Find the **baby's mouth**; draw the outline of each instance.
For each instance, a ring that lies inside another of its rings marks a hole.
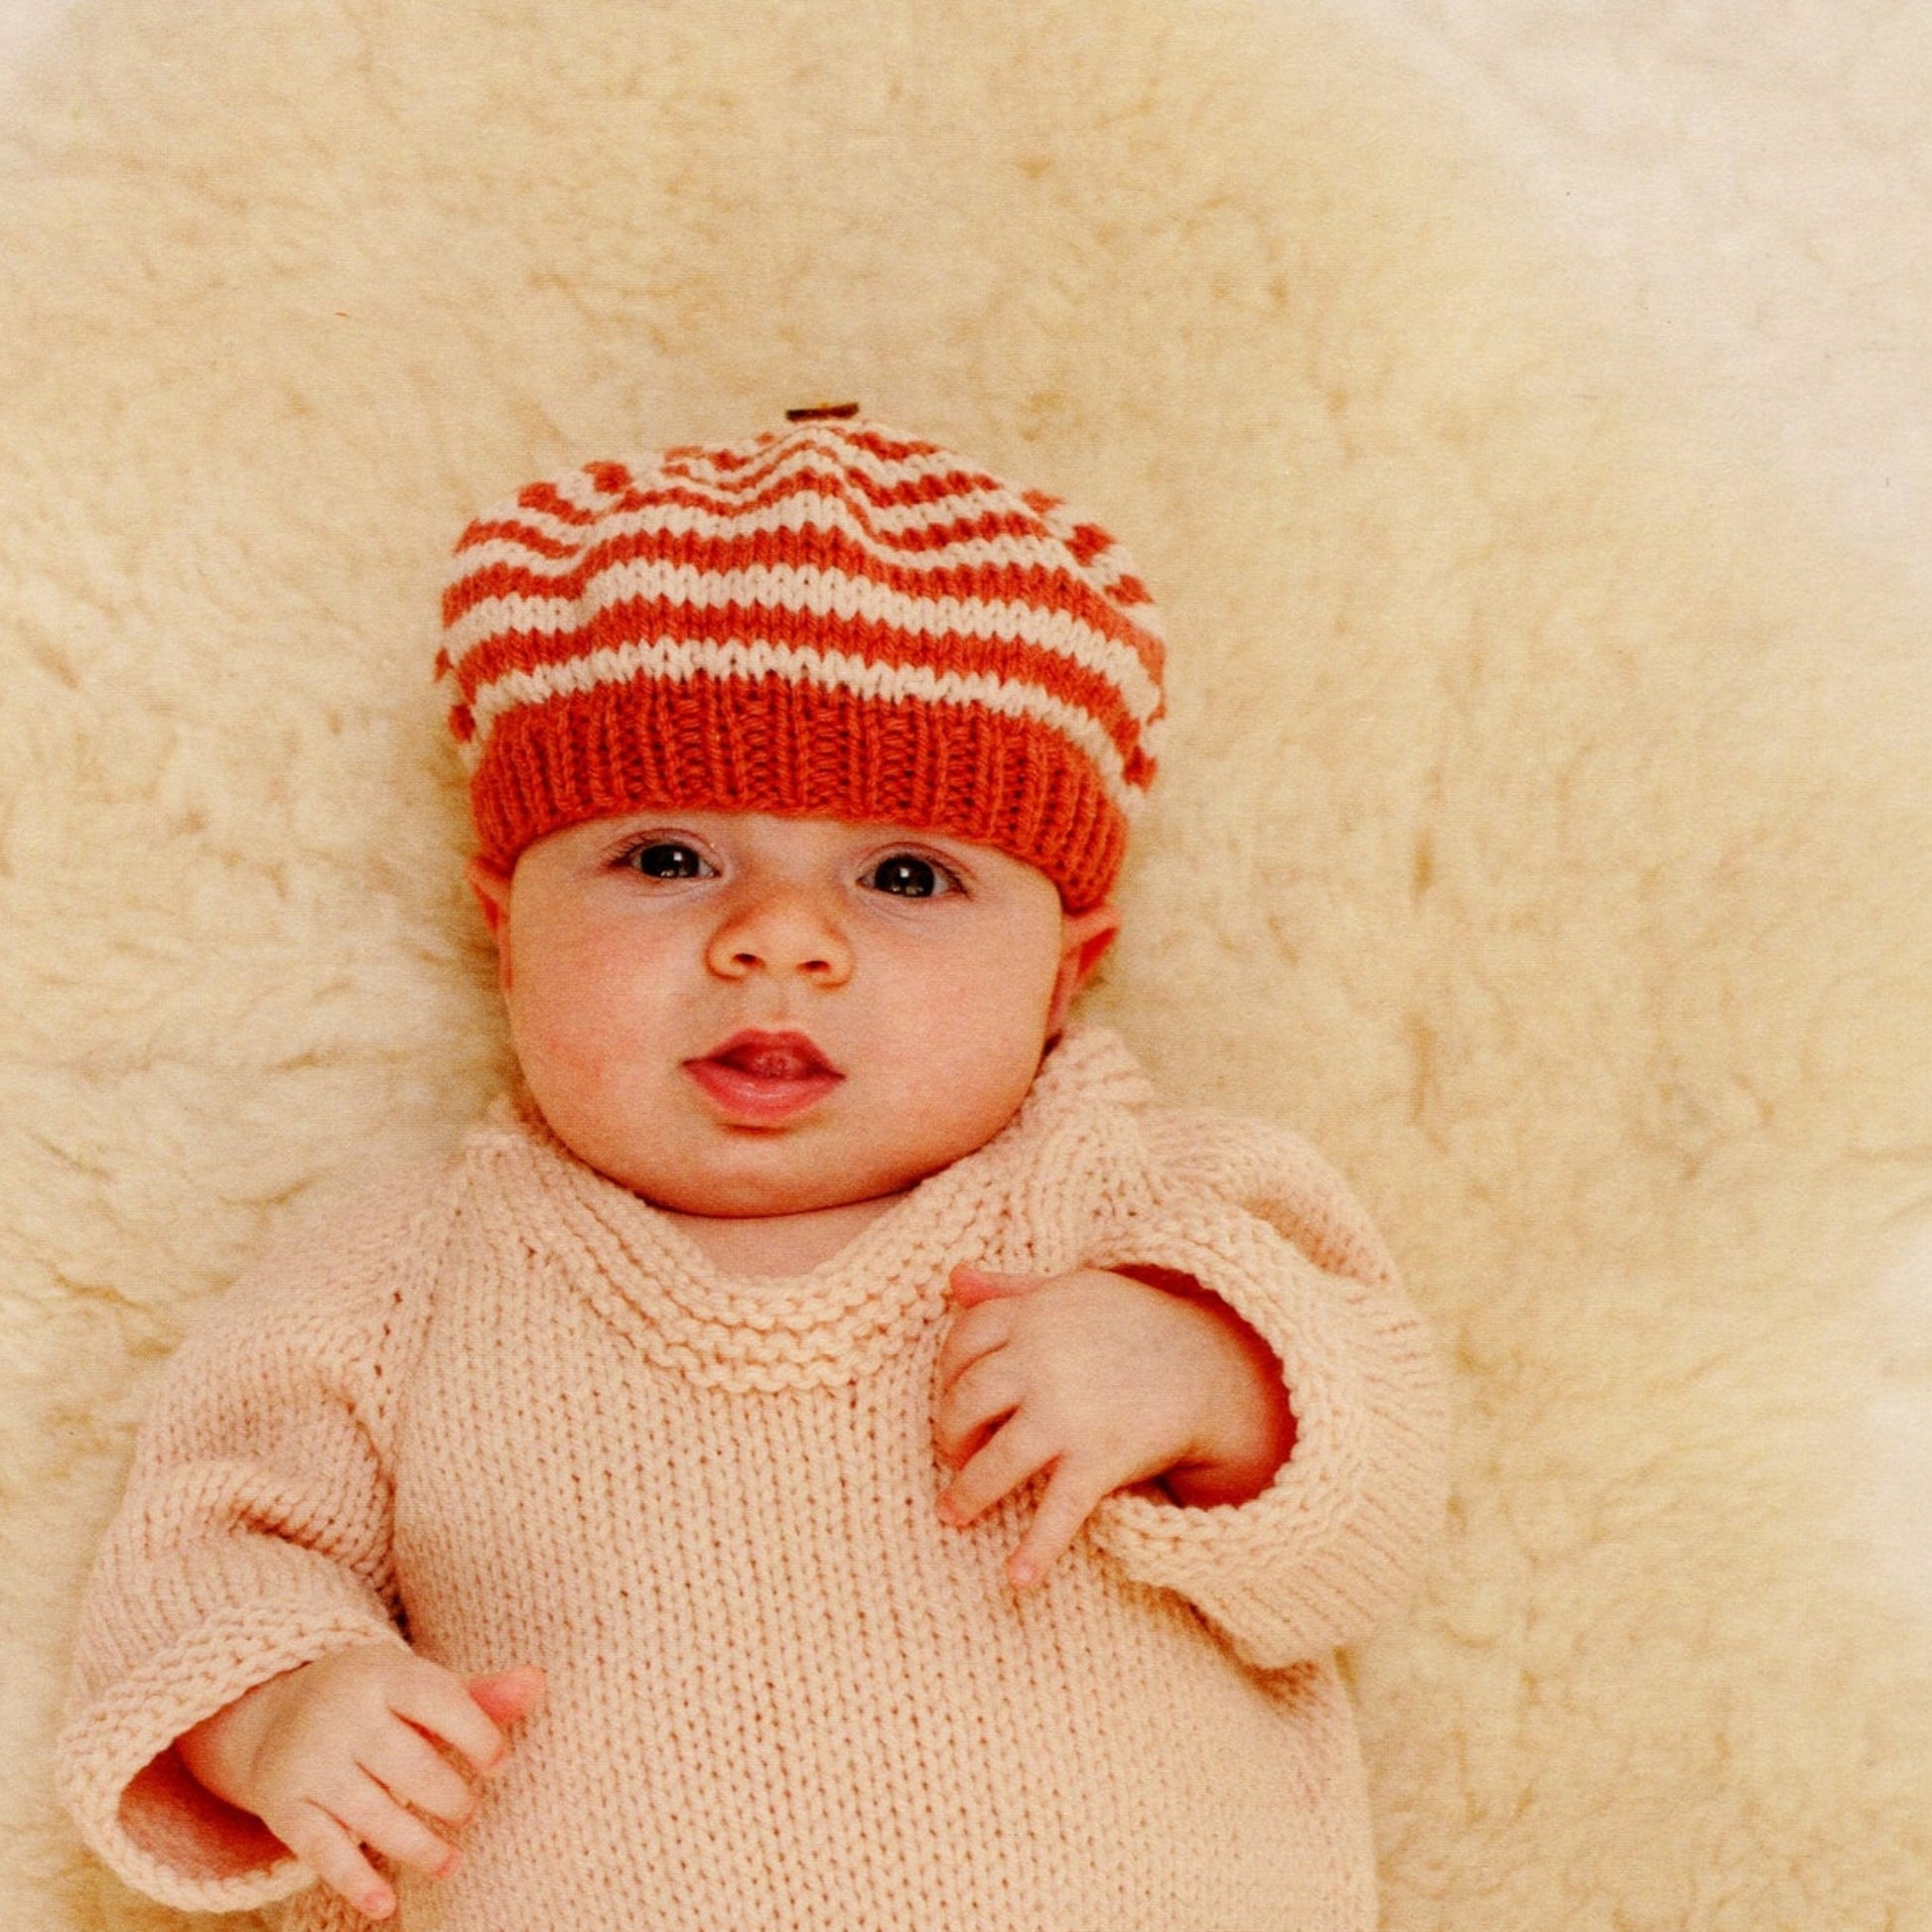
[[[684,1062],[685,1068],[730,1123],[756,1127],[774,1126],[806,1110],[841,1083],[843,1076],[807,1036],[798,1033],[746,1030],[728,1038],[708,1054]]]

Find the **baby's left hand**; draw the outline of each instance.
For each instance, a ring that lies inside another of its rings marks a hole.
[[[936,1452],[956,1473],[939,1500],[942,1519],[963,1527],[1040,1471],[1050,1471],[1035,1516],[1008,1566],[1017,1588],[1038,1583],[1104,1497],[1121,1487],[1161,1477],[1183,1504],[1237,1502],[1261,1492],[1292,1449],[1295,1425],[1279,1364],[1264,1342],[1225,1306],[1177,1277],[1173,1290],[1122,1274],[1088,1268],[1058,1277],[1012,1276],[961,1266],[951,1277],[957,1313],[939,1355],[935,1423]]]

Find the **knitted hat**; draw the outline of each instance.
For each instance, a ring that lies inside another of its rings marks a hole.
[[[450,722],[470,771],[472,808],[485,857],[506,868],[531,840],[592,818],[664,808],[744,810],[908,825],[998,847],[1047,874],[1072,911],[1104,899],[1121,866],[1128,823],[1152,780],[1163,702],[1163,651],[1154,606],[1114,539],[1040,492],[1023,492],[921,439],[816,410],[791,428],[728,446],[676,448],[636,463],[601,462],[527,487],[463,532],[444,600],[446,638],[437,673],[455,686]]]

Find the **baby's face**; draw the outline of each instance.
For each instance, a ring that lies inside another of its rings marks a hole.
[[[496,938],[513,1039],[524,1077],[552,1130],[583,1160],[660,1206],[697,1216],[772,1216],[889,1197],[986,1143],[1014,1116],[1071,998],[1116,929],[1110,906],[1069,918],[1046,876],[1002,852],[928,832],[758,814],[677,811],[588,822],[532,844],[507,880],[479,865],[472,876]]]

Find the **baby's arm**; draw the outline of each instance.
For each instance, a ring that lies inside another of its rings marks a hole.
[[[1140,1310],[1158,1317],[1131,1345],[1140,1359],[1094,1357],[1084,1376],[1119,1381],[1119,1399],[1095,1407],[1126,1430],[1098,1452],[1089,1444],[1043,1534],[1057,1548],[1079,1528],[1137,1582],[1181,1593],[1252,1663],[1268,1670],[1318,1657],[1365,1635],[1409,1594],[1441,1530],[1446,1497],[1445,1393],[1431,1343],[1372,1226],[1329,1168],[1292,1134],[1233,1117],[1155,1113],[1143,1117],[1151,1168],[1144,1194],[1129,1184],[1115,1213],[1096,1218],[1086,1267],[1182,1289]],[[1266,1450],[1213,1449],[1151,1402],[1148,1390],[1173,1369],[1193,1391],[1235,1388],[1232,1354],[1211,1371],[1183,1365],[1205,1328],[1183,1344],[1177,1316],[1194,1303],[1221,1313],[1221,1336],[1247,1348],[1246,1395],[1213,1397],[1253,1426],[1262,1394],[1275,1408]],[[1009,1392],[973,1392],[966,1362],[950,1357],[939,1448],[955,1456],[1006,1455],[1001,1440],[1022,1417]],[[1032,1425],[1013,1443],[1013,1465],[1042,1469],[1055,1458],[1020,1455]],[[1039,1286],[1056,1301],[1087,1272]],[[1095,1496],[1102,1453],[1119,1476]],[[981,1317],[971,1309],[954,1317],[956,1330]],[[1125,1315],[1123,1302],[1110,1305],[1109,1324]]]
[[[1190,1278],[1165,1269],[1082,1270],[1058,1277],[1011,1276],[962,1267],[953,1276],[954,1320],[939,1359],[935,1438],[938,1453],[956,1472],[938,1505],[946,1521],[964,1526],[1042,1470],[1049,1472],[1035,1512],[1008,1567],[1016,1588],[1035,1584],[1066,1549],[1100,1500],[1117,1489],[1159,1478],[1177,1502],[1197,1506],[1247,1501],[1266,1487],[1293,1448],[1296,1422],[1278,1359],[1249,1325]]]
[[[144,1426],[123,1503],[104,1541],[80,1619],[68,1720],[58,1755],[63,1793],[91,1845],[126,1880],[155,1899],[191,1910],[241,1910],[272,1903],[315,1881],[246,1796],[230,1803],[218,1789],[240,1790],[201,1745],[222,1743],[221,1715],[266,1709],[249,1698],[258,1687],[295,1685],[303,1668],[342,1653],[379,1649],[413,1663],[399,1636],[388,1467],[396,1399],[427,1316],[421,1258],[441,1208],[436,1177],[416,1175],[343,1205],[328,1224],[281,1248],[214,1310],[164,1374]]]
[[[446,1752],[462,1758],[479,1777],[494,1769],[507,1747],[501,1728],[526,1715],[542,1692],[542,1673],[527,1669],[468,1681],[391,1643],[340,1651],[259,1685],[182,1736],[177,1747],[190,1772],[214,1795],[253,1817],[328,1885],[368,1918],[385,1918],[397,1907],[394,1892],[363,1855],[363,1847],[434,1876],[447,1876],[457,1864],[457,1850],[427,1820],[459,1828],[474,1811],[475,1793]]]

